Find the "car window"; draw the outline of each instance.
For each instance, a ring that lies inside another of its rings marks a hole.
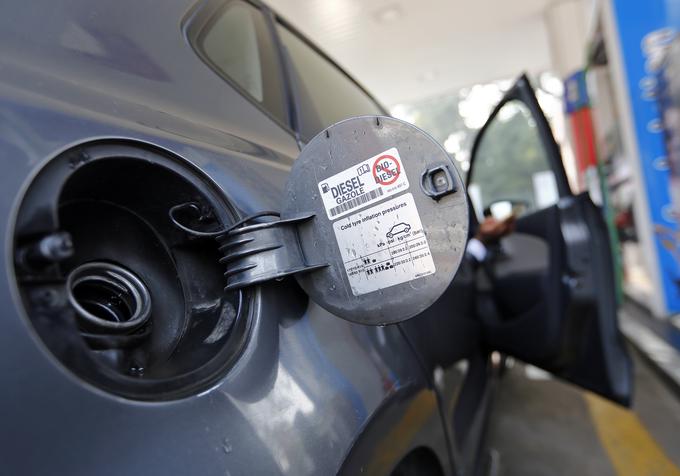
[[[511,100],[504,105],[483,133],[474,156],[468,192],[478,215],[506,215],[511,212],[519,216],[548,207],[556,203],[559,198],[556,180],[540,138],[536,123],[527,106],[519,100]]]
[[[298,110],[300,134],[304,140],[308,140],[329,125],[352,116],[372,114],[383,114],[382,109],[369,95],[341,70],[304,40],[284,26],[279,24],[278,28],[281,40],[291,64],[291,72]]]
[[[288,124],[284,106],[282,89],[277,58],[269,31],[261,11],[250,4],[240,1],[232,1],[214,15],[201,30],[195,43],[195,47],[204,61],[220,75],[234,84],[245,94],[264,108],[284,124]]]

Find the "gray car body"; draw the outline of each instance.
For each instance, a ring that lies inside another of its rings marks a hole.
[[[472,273],[464,265],[449,291],[425,314],[399,326],[371,327],[353,324],[331,315],[310,301],[292,280],[262,285],[253,292],[253,324],[239,359],[215,386],[198,395],[167,402],[139,402],[111,395],[83,382],[67,370],[44,348],[25,317],[13,275],[12,236],[17,207],[29,182],[47,161],[74,145],[105,138],[149,144],[180,157],[204,171],[242,215],[264,209],[278,209],[288,172],[300,149],[295,134],[269,117],[203,63],[185,37],[181,23],[193,6],[191,0],[95,3],[83,0],[6,3],[0,23],[0,224],[3,240],[0,283],[1,320],[0,325],[0,440],[0,466],[5,474],[199,474],[203,475],[280,474],[388,473],[414,449],[439,464],[446,474],[471,468],[478,457],[488,394],[486,356],[480,349],[477,323],[470,311]]]

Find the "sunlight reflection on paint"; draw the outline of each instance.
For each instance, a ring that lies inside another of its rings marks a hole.
[[[315,464],[313,456],[299,450],[307,445],[301,439],[304,432],[295,431],[296,421],[300,415],[309,416],[315,412],[315,405],[286,369],[279,363],[275,385],[276,391],[269,394],[267,399],[251,402],[242,401],[227,395],[234,404],[249,421],[253,422],[252,427],[262,442],[267,445],[283,473],[288,472],[292,467],[299,468],[308,468],[310,474],[314,473]],[[300,460],[293,463],[292,458]]]

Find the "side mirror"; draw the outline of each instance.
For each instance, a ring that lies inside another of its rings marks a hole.
[[[484,216],[491,216],[497,220],[506,220],[510,215],[519,216],[524,214],[528,208],[528,202],[521,200],[499,200],[491,203],[484,211]]]

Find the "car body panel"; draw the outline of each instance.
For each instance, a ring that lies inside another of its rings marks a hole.
[[[9,444],[3,451],[5,467],[14,468],[17,473],[38,473],[46,471],[119,474],[123,469],[127,474],[147,473],[151,460],[155,470],[180,474],[197,471],[203,474],[223,474],[227,467],[234,474],[314,474],[335,472],[366,420],[391,395],[427,385],[397,327],[375,328],[353,325],[333,316],[311,303],[294,285],[268,284],[256,296],[256,318],[249,341],[238,363],[219,386],[202,395],[175,402],[147,404],[111,397],[83,384],[67,373],[31,334],[26,321],[22,318],[18,296],[6,295],[13,287],[11,256],[11,229],[7,226],[2,281],[3,302],[15,302],[3,314],[2,348],[4,356],[1,370],[5,379],[0,407],[11,411],[2,420]],[[10,149],[18,167],[5,166],[1,198],[6,225],[14,214],[10,207],[42,157],[50,157],[71,145],[102,137],[118,137],[152,144],[173,151],[181,151],[210,176],[240,209],[276,206],[276,190],[281,191],[287,175],[286,169],[265,154],[250,156],[232,149],[201,146],[147,133],[145,125],[135,130],[91,118],[23,106],[13,108],[13,123],[26,125]],[[40,446],[41,459],[25,458],[27,448],[36,448],[35,429],[40,428],[45,440]],[[41,141],[35,139],[55,134],[54,125],[59,125],[59,140]],[[271,185],[272,193],[263,192],[262,183]],[[30,151],[19,146],[30,143]]]
[[[415,401],[431,401],[432,391],[398,326],[380,328],[355,325],[331,315],[309,300],[292,281],[262,285],[253,293],[251,334],[237,363],[217,385],[199,395],[169,402],[143,403],[106,394],[75,377],[46,350],[25,319],[13,276],[13,225],[19,203],[30,180],[47,161],[74,145],[105,139],[158,148],[187,161],[208,176],[241,214],[278,208],[289,169],[299,149],[294,135],[239,95],[200,61],[184,38],[179,22],[193,5],[185,1],[93,5],[83,0],[32,4],[16,2],[0,23],[0,154],[3,171],[0,175],[0,213],[4,242],[0,265],[0,300],[5,303],[0,334],[2,386],[0,405],[2,416],[2,468],[13,474],[331,474],[337,472],[376,411]],[[402,444],[405,451],[422,443],[423,435],[443,441],[437,412],[422,420]],[[447,448],[440,443],[437,455],[449,470]],[[140,22],[131,22],[131,11],[139,11]]]
[[[284,125],[267,114],[202,62],[187,38],[186,22],[203,3],[179,0],[93,4],[85,0],[60,0],[36,2],[12,2],[0,20],[0,228],[4,240],[0,263],[0,300],[3,304],[0,336],[2,387],[0,394],[1,440],[0,464],[9,474],[314,474],[355,473],[388,474],[408,455],[425,447],[444,474],[473,473],[483,446],[483,430],[495,374],[482,341],[482,322],[475,313],[476,268],[466,259],[447,291],[429,310],[402,324],[383,327],[362,326],[337,318],[309,300],[292,279],[262,284],[252,290],[250,332],[238,360],[214,386],[196,395],[169,401],[141,402],[106,393],[73,375],[48,351],[33,330],[23,308],[14,277],[14,228],[18,208],[30,182],[48,161],[77,145],[103,140],[156,149],[189,165],[214,184],[241,217],[262,210],[279,210],[291,166],[300,151],[294,120]],[[287,101],[294,107],[295,100],[281,70]],[[274,14],[255,1],[271,22]]]

